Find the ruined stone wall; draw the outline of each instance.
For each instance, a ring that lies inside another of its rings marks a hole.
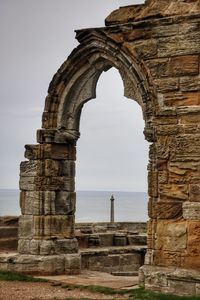
[[[150,220],[148,224],[148,253],[146,257],[146,264],[161,266],[169,266],[187,268],[199,270],[200,264],[200,157],[200,128],[199,124],[200,118],[200,15],[181,16],[132,22],[119,26],[121,19],[126,17],[125,11],[129,11],[128,17],[130,18],[130,7],[113,12],[107,19],[106,24],[115,26],[106,32],[110,37],[127,49],[133,56],[137,56],[146,69],[152,81],[156,95],[154,110],[152,114],[153,136],[150,148],[148,171],[149,191],[149,214]],[[160,2],[160,11],[163,8]],[[198,3],[194,1],[193,5]]]
[[[33,145],[26,146],[25,157],[30,160],[22,162],[20,168],[20,190],[21,188],[20,203],[22,214],[19,219],[19,236],[18,251],[23,254],[28,253],[46,255],[51,254],[72,253],[78,252],[77,242],[73,239],[74,235],[74,216],[75,206],[74,181],[75,167],[74,162],[76,155],[76,148],[72,145],[55,147],[57,145],[46,144],[44,145]]]

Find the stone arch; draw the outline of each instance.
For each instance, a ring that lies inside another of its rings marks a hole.
[[[49,87],[42,119],[42,128],[37,133],[38,145],[26,145],[25,157],[29,160],[21,163],[20,182],[22,215],[20,215],[18,249],[20,255],[31,255],[31,261],[38,261],[38,257],[46,256],[42,266],[36,262],[35,270],[41,268],[44,273],[76,273],[80,271],[80,256],[77,242],[74,231],[76,195],[75,190],[75,176],[76,142],[79,137],[79,126],[81,111],[84,103],[95,97],[97,81],[102,72],[114,66],[119,72],[124,84],[124,93],[126,97],[136,100],[142,109],[145,123],[145,138],[152,143],[155,139],[154,120],[156,98],[151,78],[142,60],[120,44],[109,38],[103,32],[89,31],[77,32],[77,37],[80,42],[79,46],[74,50],[55,75]],[[52,260],[56,263],[51,264]]]
[[[79,137],[79,124],[82,107],[88,101],[96,97],[96,85],[102,72],[106,71],[112,67],[116,68],[120,73],[124,86],[124,94],[127,98],[134,99],[141,107],[145,124],[146,139],[150,141],[154,139],[153,119],[155,108],[155,101],[156,97],[153,88],[153,84],[144,64],[136,55],[134,56],[127,49],[116,43],[114,41],[92,31],[92,33],[86,33],[81,38],[81,43],[72,53],[55,75],[49,87],[42,124],[43,129],[38,131],[38,142],[43,143],[46,141],[51,142],[55,139],[56,143],[63,142],[68,139],[75,140]]]

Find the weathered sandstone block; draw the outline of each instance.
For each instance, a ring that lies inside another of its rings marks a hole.
[[[34,191],[36,187],[35,184],[35,178],[37,177],[20,177],[20,178],[19,184],[20,190],[25,191]]]
[[[33,235],[33,216],[31,215],[21,215],[19,218],[19,227],[18,232],[19,238],[26,239],[32,239]]]
[[[20,205],[22,213],[22,214],[29,215],[43,215],[41,214],[47,215],[52,214],[56,214],[55,204],[55,200],[56,196],[54,191],[22,191],[20,194]]]
[[[188,187],[187,185],[171,184],[160,184],[159,187],[159,193],[161,197],[171,199],[183,200],[187,200],[188,198]]]
[[[187,220],[187,219],[192,220],[200,220],[200,201],[199,203],[197,202],[192,202],[188,201],[183,203],[183,218]]]
[[[180,267],[181,265],[181,252],[173,251],[173,249],[169,250],[171,251],[155,250],[154,253],[154,264],[158,266],[171,266]]]
[[[149,171],[148,174],[148,190],[149,196],[153,197],[157,197],[158,195],[158,172],[156,171]]]
[[[41,177],[37,176],[39,177],[34,178],[35,189],[37,190],[46,191],[56,191],[61,190],[71,192],[73,192],[75,187],[74,184],[74,178],[70,178],[62,176],[56,177]],[[24,188],[29,186],[27,181],[27,184],[25,185],[24,183]]]
[[[66,255],[65,258],[65,272],[68,274],[79,274],[81,269],[81,258],[80,254],[69,254],[71,255]]]
[[[56,214],[72,214],[75,212],[76,200],[76,194],[71,192],[59,191],[57,192],[56,193],[55,206],[55,210]]]
[[[20,176],[25,177],[33,177],[37,175],[38,162],[34,160],[30,161],[25,161],[21,162],[20,167]]]
[[[191,184],[189,190],[189,200],[193,202],[200,202],[200,184]]]
[[[47,237],[54,238],[52,237],[58,238],[62,238],[73,237],[74,233],[74,215],[66,215],[68,216],[60,215],[51,215],[47,216],[34,216],[33,219],[33,227],[34,225],[33,231],[34,237],[35,239],[43,237]]]
[[[179,221],[175,222],[161,220],[157,223],[157,227],[156,236],[157,236],[155,245],[155,249],[158,250],[170,251],[174,252],[178,251],[182,251],[186,249],[187,243],[187,224],[184,222]]]
[[[38,159],[54,159],[61,160],[59,159],[66,160],[75,160],[76,158],[76,149],[74,145],[69,145],[71,144],[66,145],[50,144],[39,144],[37,145],[26,145],[25,158],[33,160]]]
[[[158,220],[159,219],[173,219],[182,216],[182,202],[178,201],[170,200],[172,201],[158,201],[155,208]]]

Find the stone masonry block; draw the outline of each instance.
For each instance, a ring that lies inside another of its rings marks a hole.
[[[180,78],[180,87],[181,91],[199,91],[200,89],[200,77],[198,76],[185,76]]]
[[[177,91],[179,88],[179,79],[177,78],[164,78],[160,79],[156,79],[155,78],[154,83],[158,91],[162,93],[165,92],[173,91]]]
[[[179,130],[179,126],[177,125],[157,125],[157,135],[161,136],[165,136],[174,135],[178,134]]]
[[[125,41],[124,45],[131,51],[135,51],[138,55],[141,58],[145,60],[152,58],[156,58],[157,56],[157,41],[154,39],[150,39],[145,41],[138,41],[133,43],[135,44],[130,43],[126,43]]]
[[[55,240],[55,253],[58,254],[78,253],[78,242],[76,238],[70,238],[66,239],[61,239]]]
[[[19,217],[19,227],[18,232],[19,238],[24,239],[31,239],[33,236],[33,216],[29,215],[23,215]]]
[[[148,214],[149,218],[154,219],[157,217],[156,208],[157,198],[154,198],[150,197],[148,203]]]
[[[149,171],[148,174],[148,190],[149,196],[153,197],[157,197],[158,195],[158,172],[156,171]]]
[[[159,187],[159,193],[162,198],[174,199],[179,200],[187,200],[188,198],[188,187],[185,183],[185,185],[175,184],[160,184]]]
[[[39,255],[39,249],[41,241],[39,240],[22,239],[19,239],[18,242],[18,251],[20,254],[24,254]]]
[[[195,75],[199,74],[199,56],[197,55],[183,55],[181,56],[173,57],[170,59],[169,66],[169,75],[173,77],[174,76],[178,76],[182,75],[186,76],[187,75]]]
[[[42,240],[40,246],[40,255],[53,255],[60,254],[77,253],[78,251],[78,243],[76,239],[74,238],[70,238],[66,239],[52,239]]]
[[[37,177],[29,177],[25,176],[27,177],[20,177],[19,185],[20,189],[20,190],[24,191],[22,190],[27,191],[34,191],[35,189],[35,178]]]
[[[187,227],[188,233],[187,249],[187,253],[193,255],[197,255],[199,254],[200,236],[200,220],[196,220],[198,221],[189,221],[187,222],[188,228]]]
[[[189,188],[189,200],[193,202],[200,202],[200,184],[191,184]]]
[[[158,221],[150,219],[152,220],[148,221],[147,226],[148,224],[147,229],[147,241],[148,249],[154,249],[155,247],[155,242],[156,232],[157,222]]]
[[[180,251],[180,252],[186,249],[187,243],[187,225],[186,223],[181,221],[173,222],[169,221],[159,220],[157,223],[156,241],[155,248],[156,250],[173,251],[173,252]]]
[[[135,270],[133,269],[138,270],[141,265],[142,265],[142,261],[141,254],[137,253],[128,253],[120,256],[120,261],[119,263],[121,268],[127,270],[129,270],[129,266],[131,271]]]
[[[35,255],[39,255],[40,251],[40,248],[41,240],[36,240],[32,239],[30,242],[30,254]]]
[[[46,191],[44,190],[52,191],[56,191],[61,190],[71,192],[73,192],[75,188],[74,181],[74,180],[75,179],[66,177],[60,176],[58,177],[36,177],[34,182],[35,184],[35,189],[37,190]]]
[[[75,165],[74,161],[67,160],[63,160],[61,163],[61,174],[59,174],[66,177],[73,178],[75,175]]]
[[[79,274],[81,269],[81,258],[80,254],[69,254],[65,255],[65,272],[68,274]]]
[[[21,254],[29,254],[30,252],[30,239],[21,239],[21,237],[18,241],[18,252]]]
[[[156,204],[155,210],[156,210],[158,220],[159,219],[171,219],[176,218],[182,216],[182,202],[180,201],[176,201],[172,200],[170,201],[158,201]]]
[[[195,282],[189,282],[172,279],[169,279],[168,282],[169,288],[172,293],[177,293],[177,291],[180,291],[181,293],[181,295],[194,295],[195,293],[195,286],[196,286]]]
[[[53,240],[49,239],[45,240],[42,240],[40,244],[40,255],[54,255],[55,253],[55,245]]]
[[[196,202],[192,202],[188,201],[183,203],[183,218],[187,220],[200,220],[200,203]]]
[[[76,150],[75,146],[70,144],[66,145],[58,144],[39,144],[37,145],[26,145],[25,158],[32,160],[41,159],[48,159],[67,160],[76,160]]]
[[[20,194],[20,203],[22,214],[31,215],[43,215],[55,214],[55,192],[53,191],[22,191]]]
[[[51,177],[55,177],[62,176],[72,178],[75,176],[75,164],[73,160],[63,160],[49,159],[46,159],[42,160],[38,160],[37,167],[37,176],[43,177],[41,176]]]
[[[191,34],[184,35],[172,37],[168,37],[159,39],[158,48],[158,57],[182,56],[186,56],[199,53],[198,42],[199,44],[200,35],[199,37],[199,32]]]
[[[45,159],[44,164],[44,175],[47,176],[52,177],[59,176],[60,174],[60,162],[56,160],[50,159]]]
[[[65,258],[62,254],[61,256],[57,255],[52,255],[50,256],[41,256],[42,259],[40,260],[39,265],[39,269],[40,273],[48,275],[49,274],[64,274],[65,268]]]
[[[191,106],[195,106],[199,105],[200,101],[200,93],[199,91],[183,92],[182,92],[178,91],[180,92],[166,93],[164,95],[163,102],[165,106],[172,107]],[[182,121],[184,118],[183,116]]]
[[[55,206],[55,210],[56,214],[72,214],[75,212],[76,202],[76,193],[70,192],[61,191],[57,191],[56,193]]]
[[[198,134],[194,135],[190,135],[178,136],[174,141],[174,142],[171,146],[171,150],[174,155],[176,158],[176,160],[183,158],[191,158],[195,157],[195,158],[199,157],[200,159],[200,135]]]
[[[25,161],[21,162],[20,167],[20,176],[23,177],[33,177],[37,175],[37,168],[38,162],[34,160],[30,160],[32,161]]]
[[[42,237],[53,238],[66,238],[73,237],[74,235],[74,215],[69,215],[65,216],[63,215],[56,215],[52,216],[50,215],[48,216],[34,216],[34,229],[33,227],[34,238],[37,239]]]
[[[154,263],[158,266],[171,266],[180,267],[181,265],[181,252],[171,251],[167,251],[159,250],[157,251],[158,250],[154,251]]]
[[[165,77],[169,77],[169,82],[171,82],[172,83],[173,91],[175,86],[177,86],[177,84],[172,80],[177,80],[176,76],[177,77],[184,75],[184,76],[191,75],[197,75],[199,72],[198,68],[199,64],[198,59],[198,55],[185,55],[181,56],[176,56],[169,58],[171,59],[165,58],[161,58],[153,60],[148,60],[147,64],[150,69],[151,73],[153,77],[159,80],[161,78]],[[163,86],[164,82],[159,84],[158,89],[160,85],[162,90],[163,92],[162,84]],[[166,90],[165,86],[167,86],[165,83],[164,90]],[[174,79],[171,78],[174,77]]]
[[[195,254],[196,253],[189,253],[187,254],[183,254],[182,257],[181,262],[181,266],[182,268],[191,269],[199,271],[200,265],[200,257],[199,253]]]

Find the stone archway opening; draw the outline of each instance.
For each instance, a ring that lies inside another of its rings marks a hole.
[[[124,86],[120,74],[115,68],[111,68],[107,72],[103,72],[98,81],[96,89],[96,99],[90,101],[84,105],[81,115],[80,128],[80,138],[77,143],[76,181],[77,201],[76,220],[99,221],[109,221],[110,217],[110,197],[113,192],[115,196],[115,221],[147,221],[147,181],[148,145],[143,136],[144,124],[141,108],[135,100],[124,97]],[[89,212],[85,209],[89,205]],[[94,191],[89,193],[88,191]]]
[[[19,255],[14,258],[15,268],[24,272],[30,267],[30,273],[79,273],[81,266],[81,258],[78,244],[75,234],[75,211],[76,207],[75,176],[76,144],[79,137],[80,119],[84,104],[90,100],[96,97],[96,88],[98,80],[102,72],[114,67],[119,71],[124,85],[124,94],[127,98],[134,99],[141,106],[145,123],[144,135],[147,140],[152,142],[156,139],[153,124],[155,94],[146,67],[126,49],[122,48],[111,39],[105,41],[105,35],[94,31],[77,32],[77,37],[81,43],[63,64],[55,75],[49,87],[42,119],[42,129],[38,130],[37,135],[38,145],[26,145],[25,157],[27,161],[22,162],[20,168],[20,187],[21,191],[20,202],[22,215],[19,220],[19,230],[18,249]]]

